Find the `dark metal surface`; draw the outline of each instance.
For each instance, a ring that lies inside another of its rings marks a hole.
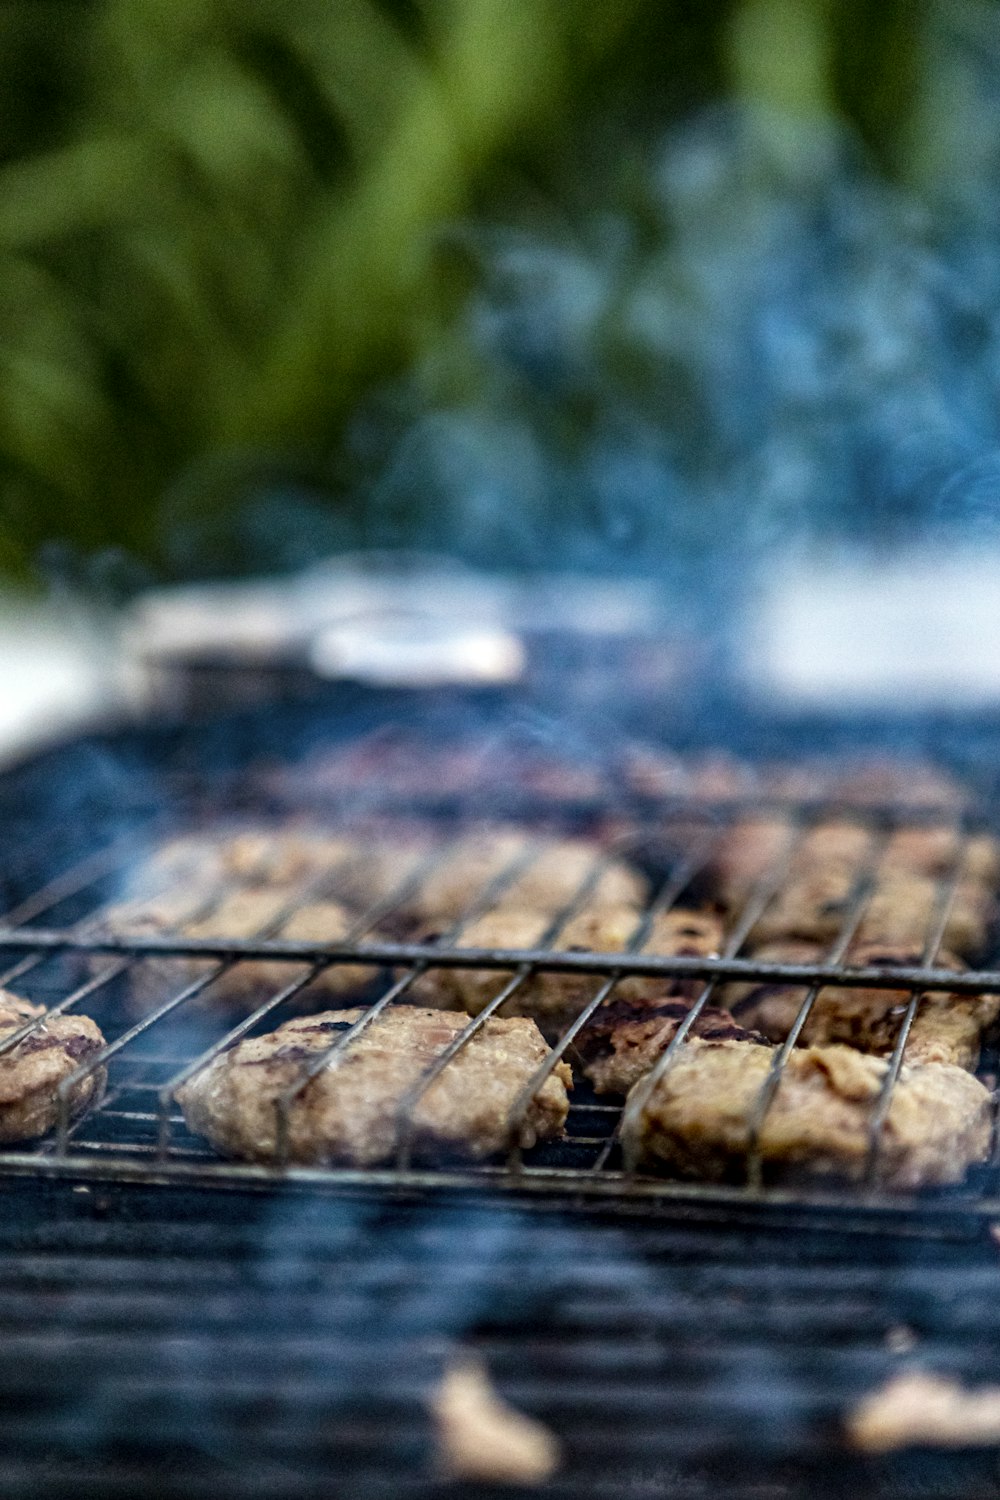
[[[545,1420],[564,1446],[560,1472],[538,1492],[562,1500],[771,1500],[780,1497],[928,1496],[972,1500],[994,1492],[999,1476],[995,1451],[911,1452],[871,1460],[844,1450],[843,1419],[863,1393],[901,1369],[928,1366],[975,1384],[995,1369],[1000,1355],[1000,1251],[982,1228],[958,1218],[931,1235],[840,1233],[834,1213],[790,1233],[780,1214],[691,1211],[663,1219],[528,1213],[478,1198],[441,1197],[432,1205],[385,1199],[229,1194],[8,1183],[0,1226],[0,1469],[5,1500],[162,1494],[190,1499],[496,1500],[524,1492],[493,1485],[445,1485],[437,1478],[427,1402],[455,1350],[476,1352],[507,1399]]]
[[[271,803],[250,774],[259,756],[292,759],[318,732],[313,711],[297,725],[293,714],[73,745],[1,780],[4,982],[40,1000],[95,1015],[107,1034],[110,1087],[102,1109],[35,1148],[0,1152],[0,1490],[8,1500],[164,1495],[184,1500],[396,1500],[500,1500],[522,1491],[440,1482],[426,1402],[455,1351],[477,1351],[504,1396],[549,1424],[564,1445],[563,1465],[542,1493],[565,1500],[789,1500],[864,1496],[977,1500],[1000,1485],[997,1450],[860,1457],[845,1448],[843,1418],[860,1397],[896,1371],[917,1366],[977,1384],[993,1380],[1000,1361],[1000,1252],[988,1229],[1000,1201],[992,1168],[957,1189],[908,1197],[866,1189],[705,1186],[626,1176],[612,1150],[620,1109],[577,1090],[566,1144],[477,1168],[413,1167],[375,1172],[261,1168],[220,1161],[185,1132],[170,1101],[171,1088],[235,1028],[204,1005],[211,991],[165,985],[160,1005],[137,1025],[123,1007],[125,983],[157,954],[208,953],[227,965],[257,953],[288,958],[288,991],[234,1025],[276,1025],[315,964],[357,959],[357,945],[389,968],[428,956],[360,930],[341,948],[253,941],[113,944],[87,939],[81,926],[118,893],[121,874],[175,826]],[[749,964],[732,950],[717,962],[460,950],[454,933],[434,961],[528,972],[536,963],[610,978],[626,968],[701,976],[707,991],[721,975],[770,974],[808,984],[847,979],[839,963],[792,967]],[[656,801],[621,798],[609,779],[598,803],[562,801],[556,815],[513,785],[502,795],[427,797],[427,817],[462,820],[469,812],[545,816],[547,827],[588,828],[598,810],[624,812],[641,843]],[[991,811],[1000,726],[950,724],[938,732]],[[773,755],[832,745],[828,726],[812,736],[700,715],[701,734]],[[853,976],[915,993],[939,981],[931,967]],[[682,895],[683,851],[658,871],[662,903]],[[108,954],[84,983],[66,972],[72,951]],[[948,989],[1000,987],[995,961],[985,974],[945,979]],[[735,815],[737,804],[717,804],[710,823]],[[337,724],[360,728],[348,703]],[[695,731],[674,719],[679,744]]]

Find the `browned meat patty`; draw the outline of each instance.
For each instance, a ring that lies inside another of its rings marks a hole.
[[[361,910],[389,899],[413,874],[431,845],[406,823],[393,833],[380,824],[366,833],[247,824],[234,828],[228,825],[183,835],[165,842],[136,872],[128,893],[141,896],[165,881],[204,892],[240,886],[294,890],[330,880],[335,898]],[[165,899],[173,900],[177,891],[171,888]]]
[[[958,864],[963,881],[995,886],[1000,879],[1000,844],[992,835],[980,834],[964,839],[954,825],[930,825],[899,829],[890,836],[880,866],[883,873],[899,873],[939,878],[951,875]]]
[[[852,866],[833,863],[790,877],[788,883],[777,893],[750,932],[748,941],[752,947],[788,938],[823,940],[829,945],[840,934],[848,919],[856,887],[857,876]]]
[[[407,904],[415,920],[445,926],[459,918],[484,895],[490,884],[531,853],[530,863],[496,895],[493,906],[530,910],[550,918],[571,904],[604,858],[600,845],[585,839],[531,840],[524,832],[508,828],[485,830],[460,841],[422,882],[420,889]],[[622,860],[606,862],[586,900],[589,906],[639,905],[647,898],[648,886],[644,878]]]
[[[916,808],[959,809],[968,802],[967,790],[948,772],[928,763],[907,761],[894,757],[890,759],[863,762],[836,770],[829,780],[829,790],[837,798],[858,807],[885,805]]]
[[[818,992],[799,1038],[802,1045],[840,1043],[877,1055],[885,1056],[893,1051],[909,1000],[907,992],[828,985]],[[972,1071],[978,1063],[982,1033],[994,1023],[1000,1010],[1000,996],[934,992],[922,997],[910,1030],[904,1056],[908,1063],[946,1062]],[[808,991],[801,987],[752,982],[727,986],[722,997],[742,1025],[757,1029],[772,1042],[785,1040]],[[920,951],[881,944],[859,944],[851,948],[848,963],[859,966],[920,966]],[[788,963],[821,963],[826,953],[822,946],[803,942],[778,942],[759,948],[753,956],[763,962]],[[941,953],[934,966],[961,972],[965,966],[951,954]]]
[[[44,1137],[59,1121],[57,1090],[59,1085],[105,1045],[98,1026],[87,1016],[67,1014],[49,1017],[7,1052],[0,1054],[0,1143],[6,1144]],[[28,1022],[45,1016],[45,1009],[0,990],[0,1040],[10,1036]],[[102,1097],[106,1084],[106,1069],[100,1066],[74,1087],[70,1102],[70,1118],[77,1118]]]
[[[879,877],[856,934],[856,940],[920,948],[927,942],[936,917],[939,894],[938,882],[927,876],[909,875],[888,871]],[[995,916],[995,901],[990,889],[970,879],[959,886],[947,917],[942,940],[946,949],[962,957],[978,954],[985,948],[990,925]]]
[[[173,900],[163,898],[109,911],[102,920],[101,929],[119,937],[179,935],[199,939],[249,939],[265,936],[279,936],[303,942],[338,942],[347,937],[356,920],[342,904],[330,900],[309,902],[286,914],[297,898],[293,889],[265,886],[233,889],[219,900],[210,913],[191,921],[189,911]],[[130,1001],[143,1013],[169,999],[186,986],[211,972],[218,959],[150,957],[135,965],[128,973]],[[222,972],[206,993],[206,999],[258,1002],[292,982],[302,972],[302,962],[245,960]],[[336,964],[320,973],[309,990],[337,997],[353,992],[371,981],[377,971],[357,964]]]
[[[250,824],[235,826],[225,825],[177,836],[163,843],[145,864],[146,871],[178,879],[195,879],[200,883],[237,882],[255,885],[290,885],[330,872],[356,852],[356,846],[342,835],[289,827],[285,829]]]
[[[627,786],[641,795],[651,797],[677,797],[714,802],[750,797],[760,788],[756,768],[724,753],[694,759],[682,758],[651,745],[635,743],[626,747],[617,758],[617,773]]]
[[[633,1000],[621,998],[616,990],[599,1008],[578,1039],[576,1048],[584,1060],[584,1071],[598,1093],[626,1094],[636,1082],[651,1069],[673,1039],[680,1025],[692,1008],[692,997],[665,991],[661,997]],[[696,1019],[689,1035],[706,1040],[765,1042],[764,1037],[735,1023],[731,1013],[716,1006],[706,1005]]]
[[[792,848],[795,830],[790,820],[779,815],[763,815],[741,819],[727,830],[711,860],[709,875],[718,897],[731,912],[738,912],[752,893],[772,871],[778,870]]]
[[[749,1133],[757,1102],[775,1056],[773,1049],[748,1042],[694,1041],[685,1045],[640,1110],[627,1144],[647,1166],[665,1166],[680,1174],[718,1179],[743,1170],[749,1151]],[[889,1063],[840,1046],[806,1048],[791,1054],[760,1130],[758,1145],[762,1161],[814,1174],[860,1179],[866,1167],[871,1118]],[[981,1083],[963,1069],[939,1064],[902,1066],[882,1133],[880,1166],[886,1186],[909,1188],[961,1180],[970,1164],[985,1160],[990,1144],[990,1095]]]
[[[572,973],[540,972],[523,982],[505,1005],[503,1013],[531,1016],[548,1036],[558,1035],[597,993],[602,979]],[[563,925],[548,945],[555,950],[619,953],[631,948],[639,930],[643,915],[632,907],[604,905],[584,910]],[[415,983],[412,993],[424,1003],[478,1013],[494,998],[511,976],[510,971],[450,969],[431,969]],[[642,950],[649,953],[702,955],[716,952],[722,936],[718,917],[704,912],[675,910],[655,915]],[[458,946],[490,948],[531,948],[540,945],[551,920],[537,911],[499,907],[463,927]],[[637,977],[622,980],[617,992],[623,1000],[662,993],[664,981]]]
[[[305,1086],[288,1111],[289,1160],[296,1163],[344,1163],[368,1167],[390,1161],[396,1148],[398,1111],[406,1094],[467,1023],[469,1016],[402,1005],[383,1012]],[[364,1014],[356,1008],[293,1019],[270,1034],[242,1041],[180,1087],[177,1096],[190,1130],[207,1137],[222,1154],[268,1163],[278,1157],[276,1100],[302,1076],[303,1067]],[[414,1147],[423,1154],[443,1152],[479,1159],[503,1150],[509,1141],[511,1107],[549,1050],[533,1022],[522,1018],[490,1019],[448,1064],[419,1101],[414,1116]],[[569,1068],[560,1062],[539,1090],[521,1126],[522,1146],[561,1135],[568,1112]]]
[[[802,939],[831,942],[840,934],[849,917],[857,888],[857,871],[850,863],[833,860],[793,872],[754,926],[748,938],[752,946],[782,939]],[[854,936],[859,941],[922,947],[928,939],[938,910],[939,884],[934,878],[890,868],[879,873]],[[943,940],[947,949],[964,956],[980,952],[985,946],[996,903],[988,888],[975,880],[961,882],[947,917]]]

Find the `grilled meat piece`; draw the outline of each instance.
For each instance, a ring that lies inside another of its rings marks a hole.
[[[751,797],[759,791],[759,778],[755,767],[722,752],[697,759],[682,758],[651,745],[633,742],[618,754],[616,768],[619,777],[629,789],[648,797],[670,797],[717,802]]]
[[[332,895],[361,910],[387,900],[410,878],[431,845],[407,823],[390,830],[380,823],[365,831],[313,830],[292,825],[282,828],[248,824],[224,825],[168,840],[137,871],[127,895],[142,897],[167,881],[205,892],[239,886],[307,890],[329,878]],[[168,890],[166,899],[173,899],[173,890]]]
[[[468,1022],[469,1016],[402,1005],[381,1013],[309,1082],[289,1107],[288,1154],[291,1162],[320,1164],[340,1162],[368,1168],[391,1160],[396,1146],[399,1109],[408,1092]],[[271,1163],[278,1157],[277,1104],[280,1095],[302,1077],[304,1068],[364,1014],[360,1009],[334,1011],[291,1020],[269,1034],[242,1041],[180,1087],[176,1095],[191,1130],[206,1137],[224,1155]],[[444,1152],[479,1159],[503,1150],[509,1141],[511,1110],[518,1096],[546,1055],[547,1048],[534,1023],[524,1018],[491,1019],[459,1051],[417,1103],[414,1113],[414,1148],[423,1155]],[[568,1111],[567,1089],[572,1081],[568,1067],[560,1062],[533,1099],[519,1130],[523,1146],[561,1135]]]
[[[288,885],[332,872],[351,856],[357,847],[343,835],[290,827],[281,828],[250,824],[226,825],[179,835],[164,842],[145,863],[144,871],[153,876],[165,876],[173,880],[196,880],[203,885],[220,881],[259,885]]]
[[[611,1093],[623,1095],[652,1068],[673,1039],[680,1025],[692,1008],[694,998],[689,991],[699,986],[687,986],[688,994],[678,994],[677,989],[666,989],[659,997],[636,1000],[620,997],[617,990],[598,1009],[577,1040],[577,1050],[584,1060],[584,1071],[598,1094]],[[731,1013],[716,1006],[706,1005],[696,1018],[689,1036],[715,1041],[751,1041],[764,1044],[764,1037],[735,1023]]]
[[[172,898],[108,910],[100,924],[101,930],[117,937],[146,936],[174,936],[201,939],[251,939],[264,936],[279,936],[297,941],[331,943],[345,939],[356,921],[344,906],[334,901],[313,901],[297,907],[293,889],[265,886],[232,889],[205,914],[192,917],[189,902],[186,907]],[[132,1007],[144,1014],[188,985],[214,971],[219,959],[186,957],[153,957],[142,960],[128,971],[129,995]],[[224,970],[212,983],[205,997],[214,1002],[224,999],[251,1003],[290,984],[302,971],[303,963],[246,959]],[[336,964],[322,971],[311,984],[310,991],[340,997],[369,983],[377,971],[357,964]]]
[[[926,943],[938,910],[939,884],[932,878],[889,871],[879,876],[856,934],[856,940],[920,948]],[[978,954],[985,948],[990,925],[995,915],[995,901],[990,889],[976,881],[966,880],[959,885],[948,914],[942,940],[945,949],[963,957]]]
[[[596,874],[596,882],[585,898],[590,906],[640,905],[649,894],[646,880],[622,860],[610,860],[597,873],[603,857],[600,845],[583,839],[532,841],[521,831],[505,828],[484,830],[458,842],[429,874],[407,906],[416,920],[446,925],[458,919],[484,895],[491,882],[509,874],[510,879],[497,894],[492,906],[530,910],[552,917],[572,903],[591,876]],[[520,861],[528,861],[519,874],[514,870]]]
[[[848,918],[856,888],[857,874],[849,865],[832,863],[792,876],[770,903],[750,932],[748,942],[753,946],[790,938],[832,941],[840,934]]]
[[[962,881],[994,886],[1000,879],[1000,841],[986,833],[966,837],[952,824],[907,827],[897,830],[890,836],[880,863],[880,872],[920,875],[939,879],[951,875],[959,865]]]
[[[533,974],[520,985],[503,1008],[503,1013],[531,1016],[547,1036],[556,1036],[579,1014],[604,982],[596,976],[547,971]],[[583,910],[563,925],[547,945],[556,950],[619,953],[630,949],[640,931],[643,915],[631,906],[606,906]],[[511,977],[512,972],[451,968],[431,970],[416,981],[411,993],[423,1003],[479,1013]],[[718,918],[711,914],[673,910],[655,915],[641,951],[652,953],[701,956],[716,951],[722,934]],[[469,923],[460,934],[457,946],[484,948],[533,948],[542,944],[551,920],[534,910],[498,908]],[[663,980],[635,976],[622,980],[616,992],[622,998],[635,1001],[662,993]],[[437,934],[425,933],[425,941]]]
[[[828,794],[847,804],[857,807],[895,806],[905,808],[961,809],[968,801],[968,792],[949,772],[928,763],[894,758],[864,761],[834,769],[828,779]]]
[[[873,834],[864,825],[846,820],[829,820],[810,829],[794,847],[782,884],[752,929],[748,940],[755,945],[783,939],[834,940],[847,920],[859,881],[876,852]],[[952,828],[903,829],[890,837],[878,863],[874,885],[857,933],[858,940],[920,946],[925,942],[938,907],[940,878],[951,871],[960,852],[959,837]],[[995,875],[997,855],[996,841],[985,836],[970,841],[963,851],[963,875],[949,913],[944,940],[947,947],[961,955],[978,952],[984,945],[995,904],[987,884]],[[776,868],[782,824],[760,820],[735,826],[716,858],[714,868],[721,900],[737,912],[757,884]]]
[[[684,1046],[641,1108],[626,1143],[646,1165],[666,1166],[679,1174],[721,1179],[744,1170],[750,1148],[750,1131],[758,1101],[776,1054],[771,1048],[744,1041],[693,1041]],[[808,1173],[860,1180],[866,1169],[871,1121],[889,1063],[842,1046],[813,1047],[792,1052],[761,1126],[757,1144],[762,1161]],[[881,1136],[879,1163],[885,1185],[906,1189],[961,1180],[968,1166],[986,1159],[990,1140],[990,1095],[983,1085],[966,1071],[946,1064],[903,1065],[896,1083]]]
[[[41,1019],[39,1024],[8,1051],[0,1054],[0,1145],[40,1138],[54,1128],[59,1118],[57,1089],[61,1083],[104,1046],[104,1037],[95,1023],[87,1016],[67,1014],[45,1018],[45,1007],[27,1002],[5,991],[0,991],[0,1041],[9,1037],[27,1023]],[[101,1099],[106,1085],[106,1069],[100,1066],[75,1085],[70,1098],[70,1117],[76,1119]]]
[[[799,1037],[802,1045],[840,1043],[884,1057],[893,1051],[910,994],[895,990],[827,985],[818,992]],[[996,1021],[1000,1008],[1000,996],[933,992],[922,996],[907,1039],[904,1060],[909,1063],[949,1063],[972,1071],[978,1063],[982,1033]],[[763,982],[727,985],[722,998],[740,1024],[757,1029],[771,1042],[784,1041],[807,994],[807,988]],[[918,950],[882,944],[857,944],[850,950],[847,963],[858,966],[920,966],[923,958]],[[752,955],[764,963],[822,963],[826,952],[821,945],[793,941],[768,944]],[[950,953],[940,953],[935,960],[935,967],[961,972],[966,966]]]
[[[795,834],[793,822],[779,815],[762,815],[738,820],[724,834],[712,858],[709,868],[709,877],[719,898],[730,912],[738,913],[751,894],[772,871],[776,871],[791,851]]]

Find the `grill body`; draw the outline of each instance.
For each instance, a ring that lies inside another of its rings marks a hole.
[[[379,732],[400,705],[361,696],[330,707],[95,740],[70,746],[9,774],[0,789],[10,829],[1,948],[10,985],[49,1003],[79,1005],[106,1026],[111,1086],[102,1108],[36,1147],[0,1154],[8,1212],[0,1229],[7,1492],[131,1493],[153,1480],[174,1494],[459,1495],[434,1479],[426,1399],[451,1351],[476,1347],[508,1397],[551,1423],[566,1443],[566,1462],[547,1492],[577,1496],[979,1493],[997,1478],[993,1453],[912,1453],[874,1462],[845,1452],[841,1424],[848,1407],[882,1378],[913,1363],[975,1382],[991,1378],[1000,1341],[1000,1254],[988,1230],[1000,1207],[995,1165],[977,1171],[959,1188],[905,1198],[879,1190],[875,1131],[870,1181],[851,1189],[774,1186],[758,1178],[713,1188],[629,1173],[615,1145],[620,1111],[579,1090],[566,1141],[481,1167],[428,1168],[401,1157],[380,1172],[257,1167],[221,1162],[185,1132],[169,1096],[176,1077],[226,1040],[179,1024],[199,995],[176,986],[142,1023],[123,1023],[119,992],[129,965],[204,955],[223,965],[263,956],[287,958],[290,990],[318,965],[366,958],[406,972],[428,961],[425,949],[362,937],[323,950],[267,938],[220,943],[87,941],[79,926],[115,888],[116,872],[173,823],[282,803],[268,764],[289,761],[320,730],[356,737]],[[723,978],[751,973],[810,986],[860,979],[917,995],[932,987],[1000,990],[994,966],[958,980],[921,967],[845,976],[842,960],[792,969],[749,964],[730,953],[719,960],[469,951],[453,940],[434,950],[433,963],[528,973],[533,965],[593,974],[596,996],[623,972],[677,974],[703,980],[703,1002]],[[379,781],[377,741],[365,814],[419,810],[446,834],[474,809],[572,831],[612,817],[621,839],[642,842],[650,820],[684,810],[683,799],[640,798],[599,782],[595,793],[551,799],[518,785],[394,798]],[[679,743],[717,742],[772,756],[829,747],[829,725],[772,725],[711,704],[676,727]],[[966,829],[990,823],[1000,728],[982,722],[920,727],[922,742],[958,766],[978,790]],[[482,737],[512,717],[510,702],[433,703],[417,728],[434,743],[445,727]],[[72,989],[61,966],[87,948],[107,958],[107,977]],[[869,812],[876,833],[928,814],[882,806]],[[732,799],[699,811],[710,834],[746,808]],[[677,862],[695,867],[691,848],[660,873],[664,903],[679,893]],[[330,816],[357,811],[359,788],[331,794]],[[853,725],[851,742],[879,749],[877,726]],[[590,771],[620,731],[615,727],[587,757]],[[795,807],[804,825],[825,806],[805,800]],[[870,871],[860,872],[854,915],[862,910]]]

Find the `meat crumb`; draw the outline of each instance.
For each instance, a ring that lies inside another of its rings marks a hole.
[[[913,1329],[905,1325],[895,1325],[887,1331],[885,1342],[890,1351],[895,1354],[907,1354],[913,1351],[917,1343],[917,1337]]]
[[[466,1357],[449,1365],[430,1403],[436,1425],[439,1466],[449,1479],[528,1485],[541,1484],[555,1472],[560,1458],[558,1441],[544,1425],[511,1407],[496,1392],[482,1363]]]
[[[961,1447],[1000,1444],[1000,1386],[987,1386],[975,1391],[966,1390],[959,1382],[945,1377],[917,1371],[899,1375],[866,1397],[848,1417],[847,1430],[852,1446],[870,1453],[882,1453],[909,1446],[936,1447]]]

